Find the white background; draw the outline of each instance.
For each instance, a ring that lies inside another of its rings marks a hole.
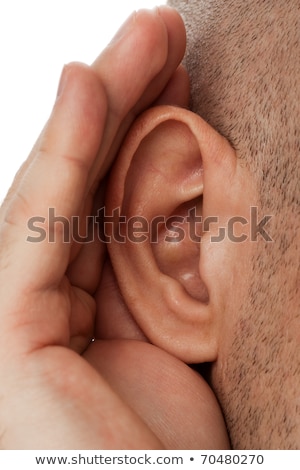
[[[3,199],[19,166],[25,160],[49,115],[54,101],[58,82],[63,65],[74,60],[90,64],[106,45],[119,27],[133,10],[141,8],[151,8],[166,2],[163,0],[0,0],[0,204]]]

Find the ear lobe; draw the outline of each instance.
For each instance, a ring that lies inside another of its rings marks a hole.
[[[199,222],[196,231],[195,218],[199,221],[202,215],[202,196],[205,191],[205,172],[211,168],[206,159],[210,158],[220,169],[223,165],[221,148],[225,141],[198,116],[184,109],[165,106],[150,109],[136,122],[125,141],[111,175],[107,193],[106,215],[114,216],[114,223],[106,225],[105,230],[111,241],[107,246],[123,297],[135,320],[151,342],[186,362],[193,363],[214,361],[217,357],[218,317],[209,295],[209,287],[202,281],[200,261],[201,257],[200,230]],[[120,218],[116,216],[116,208],[120,208]],[[193,234],[189,229],[193,222]]]

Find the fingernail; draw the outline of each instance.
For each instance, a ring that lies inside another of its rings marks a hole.
[[[58,97],[61,96],[64,90],[66,84],[67,78],[67,66],[65,65],[62,70],[60,78],[58,87],[57,94],[56,98],[60,98]]]
[[[137,13],[135,10],[127,19],[122,25],[117,32],[110,42],[109,44],[111,44],[119,40],[126,35],[129,30],[132,29],[132,25],[135,19]]]

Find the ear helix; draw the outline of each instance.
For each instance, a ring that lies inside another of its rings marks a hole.
[[[189,202],[198,199],[203,193],[203,168],[199,143],[196,137],[198,116],[184,109],[163,106],[149,110],[136,122],[126,139],[113,169],[107,191],[106,216],[111,217],[114,223],[106,225],[105,229],[110,241],[108,249],[121,292],[127,305],[140,327],[151,342],[187,362],[213,361],[216,353],[213,341],[211,315],[206,290],[199,280],[200,298],[192,294],[180,279],[168,267],[168,262],[161,261],[168,250],[163,244],[163,237],[166,232],[165,219],[176,214],[176,210],[188,207]],[[200,246],[194,247],[192,253],[194,260],[194,271],[199,271]],[[182,246],[178,245],[176,257],[182,248],[183,256],[189,249],[186,240],[182,240]]]

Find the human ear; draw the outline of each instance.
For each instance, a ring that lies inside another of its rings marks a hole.
[[[224,257],[224,249],[216,246],[212,250],[211,237],[216,226],[212,228],[213,217],[225,218],[228,211],[226,203],[231,204],[232,193],[228,189],[233,183],[236,166],[236,155],[228,142],[196,114],[181,108],[163,106],[152,108],[139,118],[127,136],[111,174],[106,201],[106,218],[105,231],[108,238],[108,249],[121,292],[129,310],[149,341],[186,362],[192,363],[216,361],[218,351],[218,340],[220,332],[220,317],[225,286],[219,289],[222,280],[218,274]]]

